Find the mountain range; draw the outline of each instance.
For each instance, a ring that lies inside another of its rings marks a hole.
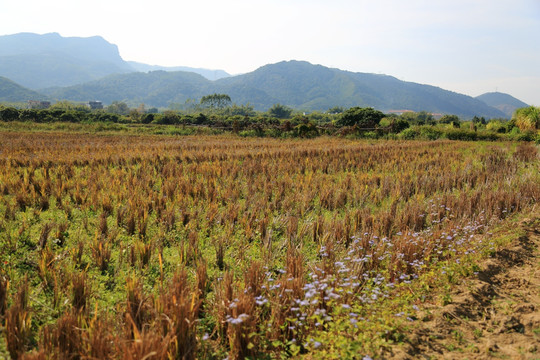
[[[392,76],[344,71],[302,61],[286,61],[263,66],[252,72],[243,75],[231,76],[223,70],[213,70],[182,67],[166,67],[123,61],[117,47],[98,36],[87,38],[65,38],[55,33],[42,35],[23,33],[13,35],[0,36],[0,75],[11,80],[0,78],[0,101],[25,101],[31,98],[44,98],[77,101],[101,100],[105,105],[115,101],[124,101],[133,107],[143,103],[148,107],[168,108],[172,104],[183,104],[189,101],[198,101],[202,96],[214,93],[227,93],[236,104],[250,104],[257,110],[265,110],[278,103],[300,110],[309,111],[317,110],[324,111],[332,107],[370,106],[383,111],[398,110],[426,111],[435,113],[454,114],[464,117],[483,116],[488,118],[509,117],[515,108],[527,105],[505,93],[485,94],[475,98],[428,85],[402,81]],[[3,91],[8,85],[13,86],[20,83],[17,91]]]

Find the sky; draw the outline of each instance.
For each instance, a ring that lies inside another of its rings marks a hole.
[[[90,1],[68,0],[0,0],[0,35],[30,32],[42,34],[56,32],[63,36],[89,37],[99,35],[117,46],[123,59],[155,65],[221,69],[233,74],[250,72],[266,64],[287,60],[302,60],[348,71],[387,74],[402,80],[431,85],[472,96],[495,91],[507,93],[531,105],[540,106],[540,0],[253,0],[152,0],[96,0]]]

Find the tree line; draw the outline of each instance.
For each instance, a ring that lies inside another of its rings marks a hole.
[[[93,110],[84,105],[61,101],[46,109],[18,109],[14,107],[0,105],[0,121],[5,122],[19,121],[45,123],[54,122],[88,123],[99,122],[134,124],[145,124],[195,126],[205,126],[232,132],[245,136],[260,136],[313,137],[321,135],[338,135],[369,138],[392,137],[407,139],[419,138],[432,139],[445,138],[467,140],[496,140],[502,138],[525,140],[537,140],[540,126],[540,109],[533,106],[516,110],[512,119],[489,119],[477,116],[469,120],[460,119],[457,115],[444,115],[438,119],[428,112],[406,112],[400,115],[386,114],[370,107],[354,107],[347,109],[340,107],[334,107],[325,112],[300,113],[283,104],[274,104],[267,112],[255,111],[252,106],[232,104],[231,98],[225,94],[212,94],[200,98],[198,112],[184,112],[171,110],[159,111],[155,108],[146,109],[143,103],[136,108],[129,108],[124,102],[114,102],[103,109]]]

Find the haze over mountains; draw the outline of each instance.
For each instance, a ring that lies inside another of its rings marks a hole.
[[[202,96],[214,93],[227,93],[236,104],[250,104],[257,110],[265,110],[278,102],[296,109],[308,111],[317,110],[324,111],[332,107],[370,106],[383,111],[396,110],[426,111],[435,113],[454,114],[468,118],[476,115],[489,118],[510,117],[514,109],[527,105],[505,93],[485,94],[475,98],[432,86],[402,81],[392,76],[344,71],[302,61],[287,61],[266,65],[248,74],[231,76],[222,70],[197,69],[185,67],[164,67],[124,61],[120,56],[117,46],[109,43],[99,36],[87,38],[64,38],[55,33],[42,35],[23,33],[14,35],[0,36],[0,75],[8,79],[0,78],[0,101],[24,101],[44,98],[77,101],[101,100],[105,105],[115,101],[124,101],[133,107],[143,103],[148,107],[168,108],[171,104],[184,104],[187,100],[198,101]]]

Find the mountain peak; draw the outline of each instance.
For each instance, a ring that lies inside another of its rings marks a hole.
[[[518,108],[527,107],[529,105],[518,99],[508,94],[499,92],[489,92],[478,96],[475,98],[481,101],[492,107],[496,108],[504,113],[510,118],[514,112]]]
[[[57,33],[38,34],[30,33],[19,33],[11,35],[0,36],[0,76],[4,76],[26,87],[33,89],[56,86],[63,86],[90,81],[111,74],[129,72],[133,70],[121,57],[117,46],[108,42],[100,36],[95,36],[86,38],[70,37],[63,37]]]

